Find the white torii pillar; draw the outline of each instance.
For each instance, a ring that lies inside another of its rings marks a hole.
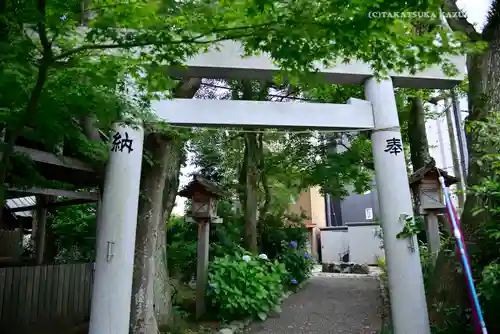
[[[129,333],[129,325],[136,231],[144,134],[142,127],[138,126],[127,126],[123,124],[115,124],[111,141],[111,150],[106,172],[104,190],[97,231],[96,254],[96,262],[92,295],[89,334],[120,334]]]
[[[399,239],[395,236],[402,231],[404,225],[401,219],[401,215],[413,216],[413,210],[403,149],[393,85],[391,79],[377,82],[375,78],[369,78],[365,83],[365,97],[372,103],[374,122],[375,127],[371,136],[377,188],[379,198],[380,214],[388,272],[393,328],[395,334],[430,334],[430,328],[418,247],[416,236],[412,236],[412,240],[406,239]]]

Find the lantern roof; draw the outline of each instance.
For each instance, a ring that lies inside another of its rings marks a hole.
[[[195,174],[192,181],[181,190],[177,195],[188,198],[192,198],[195,193],[203,193],[210,196],[217,198],[225,197],[227,195],[225,191],[220,188],[215,182],[209,180],[201,175]]]
[[[412,187],[420,183],[424,178],[429,177],[434,177],[438,182],[438,178],[441,174],[445,181],[445,185],[448,187],[456,183],[459,181],[455,176],[451,175],[447,172],[437,167],[434,159],[431,159],[426,165],[419,169],[409,176],[409,183],[411,187]]]

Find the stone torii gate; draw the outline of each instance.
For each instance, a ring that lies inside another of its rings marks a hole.
[[[350,131],[371,130],[376,180],[380,205],[380,217],[384,235],[384,242],[387,262],[393,325],[396,334],[430,333],[427,309],[418,249],[411,245],[416,245],[416,236],[412,240],[395,238],[403,228],[406,216],[413,216],[413,211],[394,92],[394,87],[450,89],[464,79],[465,57],[450,58],[461,74],[451,78],[446,76],[438,66],[413,75],[406,73],[390,73],[390,79],[377,82],[368,64],[355,62],[331,68],[317,66],[326,82],[334,84],[364,84],[366,100],[350,99],[346,105],[334,104],[249,101],[232,101],[179,99],[155,102],[153,106],[159,119],[174,125],[217,127],[224,126],[237,127],[300,128],[305,129]],[[111,152],[108,164],[97,235],[96,267],[91,309],[90,334],[121,334],[129,332],[130,306],[140,179],[144,133],[142,128],[116,124],[111,142]],[[266,55],[242,58],[243,50],[237,42],[224,42],[219,50],[200,54],[188,61],[186,69],[173,70],[174,74],[194,77],[236,79],[270,79],[279,70]]]

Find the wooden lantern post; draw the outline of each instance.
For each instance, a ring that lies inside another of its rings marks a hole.
[[[190,214],[191,221],[198,224],[197,249],[197,263],[196,286],[196,318],[200,318],[205,312],[205,298],[208,275],[210,223],[221,223],[222,221],[217,215],[217,199],[224,196],[224,192],[214,183],[198,175],[194,175],[193,180],[178,194],[192,200],[192,206]]]
[[[442,191],[442,187],[439,181],[439,176],[443,176],[447,187],[458,182],[458,179],[450,175],[445,171],[436,167],[433,159],[427,164],[418,170],[410,176],[409,181],[412,192],[417,205],[416,211],[421,214],[425,215],[425,226],[428,246],[432,256],[434,264],[440,249],[440,238],[438,218],[437,215],[443,213],[445,209],[444,195]]]

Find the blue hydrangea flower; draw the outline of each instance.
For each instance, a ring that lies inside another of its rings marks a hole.
[[[291,282],[291,284],[295,285],[296,283],[297,285],[297,281],[294,279],[292,279]]]
[[[268,259],[267,255],[262,253],[262,254],[259,255],[259,258],[264,260],[268,260]]]
[[[307,253],[305,253],[304,256],[306,259],[310,259],[310,255]]]
[[[251,258],[249,255],[243,255],[242,257],[243,261],[248,262],[252,259]]]
[[[297,242],[295,241],[291,241],[290,244],[291,247],[296,248],[297,246]]]

